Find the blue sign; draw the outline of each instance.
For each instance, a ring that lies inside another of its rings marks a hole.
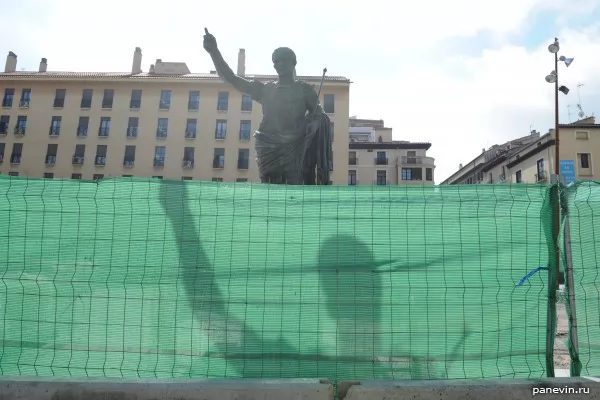
[[[574,160],[561,160],[559,165],[560,169],[560,174],[564,179],[564,185],[568,185],[576,180],[575,165]]]

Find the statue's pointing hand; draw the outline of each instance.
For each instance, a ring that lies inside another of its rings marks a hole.
[[[203,42],[203,46],[204,48],[209,54],[217,50],[217,44],[216,40],[214,36],[208,32],[207,28],[205,28],[205,33]]]

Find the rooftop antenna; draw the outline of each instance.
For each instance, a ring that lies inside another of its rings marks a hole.
[[[572,119],[571,117],[572,113],[571,111],[571,107],[573,107],[572,103],[567,105],[568,113],[569,123],[572,123]]]
[[[581,104],[580,93],[580,87],[584,86],[584,84],[578,84],[577,86],[578,98],[578,102],[577,106],[579,110],[579,111],[578,115],[580,119],[583,119],[585,116],[586,115],[582,108]]]

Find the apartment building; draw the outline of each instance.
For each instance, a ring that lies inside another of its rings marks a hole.
[[[435,165],[434,158],[427,156],[426,152],[431,147],[431,143],[420,143],[404,141],[392,141],[392,128],[385,127],[383,120],[359,119],[353,116],[349,122],[348,185],[413,185],[434,184],[434,173]]]
[[[120,176],[128,176],[223,181],[259,181],[255,157],[253,133],[261,121],[262,111],[260,105],[219,78],[216,71],[192,74],[184,62],[164,62],[159,59],[146,72],[142,72],[142,50],[136,47],[130,72],[115,73],[101,72],[49,72],[47,58],[42,58],[38,71],[17,71],[17,54],[8,52],[4,73],[0,73],[0,94],[2,101],[0,112],[0,174],[52,178],[93,179]],[[346,184],[348,135],[335,135],[335,127],[346,127],[349,116],[349,79],[339,76],[325,78],[320,100],[324,110],[330,117],[334,131],[332,184]],[[240,48],[237,63],[237,73],[250,79],[265,81],[277,79],[272,75],[246,75],[245,70],[245,50]],[[298,78],[318,86],[321,76],[302,76]]]
[[[469,165],[462,168],[443,182],[449,184],[468,183],[547,183],[554,172],[555,154],[555,130],[551,129],[548,133],[541,135],[535,131],[529,136],[520,138],[501,146],[494,146],[484,153],[475,158]],[[594,168],[593,160],[600,157],[600,124],[596,124],[594,116],[571,123],[559,125],[560,141],[560,155],[559,166],[561,177],[567,184],[576,180],[595,180],[600,179],[600,175]]]

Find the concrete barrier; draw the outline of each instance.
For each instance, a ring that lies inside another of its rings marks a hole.
[[[309,379],[259,380],[249,379],[210,379],[150,380],[90,379],[72,379],[29,377],[0,377],[0,399],[5,400],[149,400],[199,400],[278,400],[282,399],[297,400],[334,400],[333,386],[327,380]]]
[[[423,381],[405,381],[379,382],[375,381],[341,382],[339,386],[340,399],[347,400],[405,400],[409,399],[428,400],[453,400],[474,399],[497,400],[538,398],[548,400],[600,399],[600,378],[581,377],[578,378],[507,379],[455,380]]]

